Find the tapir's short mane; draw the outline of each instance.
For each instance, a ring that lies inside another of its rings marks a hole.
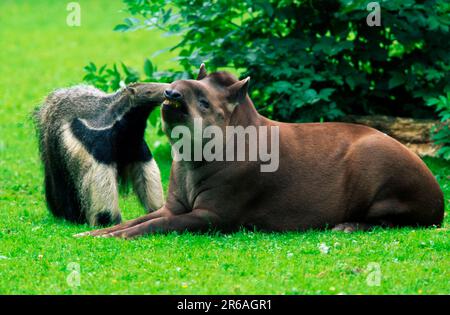
[[[220,87],[226,87],[230,86],[238,81],[238,80],[235,76],[228,72],[222,71],[218,72],[216,72],[212,73],[207,76],[207,80],[208,80],[215,85],[219,86]]]

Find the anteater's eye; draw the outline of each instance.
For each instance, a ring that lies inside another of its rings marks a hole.
[[[208,109],[210,106],[209,102],[207,100],[203,99],[202,98],[199,102],[200,107],[204,109]]]

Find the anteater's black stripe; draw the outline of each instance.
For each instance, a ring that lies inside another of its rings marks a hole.
[[[85,148],[98,162],[110,165],[114,162],[114,144],[112,143],[113,133],[113,128],[110,128],[102,130],[94,130],[89,128],[83,123],[78,119],[74,119],[71,124],[71,130],[74,136],[82,143]]]
[[[142,126],[137,126],[133,127],[130,121],[123,119],[110,128],[99,130],[91,129],[78,119],[74,119],[71,124],[71,130],[73,134],[82,144],[89,153],[100,163],[110,165],[115,162],[119,164],[124,165],[135,162],[147,162],[152,160],[152,155],[147,145],[143,139],[143,132],[136,131]]]

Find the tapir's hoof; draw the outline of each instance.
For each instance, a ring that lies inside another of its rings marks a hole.
[[[373,225],[368,224],[364,223],[340,223],[342,224],[338,224],[331,230],[334,231],[341,231],[345,233],[351,233],[357,231],[366,231],[371,229],[372,227],[373,229]]]

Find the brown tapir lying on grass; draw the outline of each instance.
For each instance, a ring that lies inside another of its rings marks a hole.
[[[162,117],[165,131],[173,145],[176,140],[171,133],[176,126],[188,126],[192,131],[195,118],[202,118],[204,129],[208,126],[219,126],[223,131],[228,126],[260,126],[276,127],[279,132],[279,168],[273,172],[261,172],[262,161],[175,161],[172,166],[169,189],[166,204],[157,211],[114,227],[80,234],[85,235],[128,238],[157,232],[184,231],[203,232],[213,229],[223,231],[233,231],[243,226],[269,231],[290,231],[333,227],[338,230],[350,230],[381,224],[392,226],[422,226],[441,225],[444,213],[443,194],[437,182],[420,158],[394,139],[374,129],[360,125],[337,123],[315,123],[293,124],[276,122],[259,115],[247,94],[248,79],[239,81],[225,71],[207,75],[202,66],[197,80],[182,80],[173,82],[165,94],[166,100],[162,106]],[[270,142],[272,151],[277,143]]]

